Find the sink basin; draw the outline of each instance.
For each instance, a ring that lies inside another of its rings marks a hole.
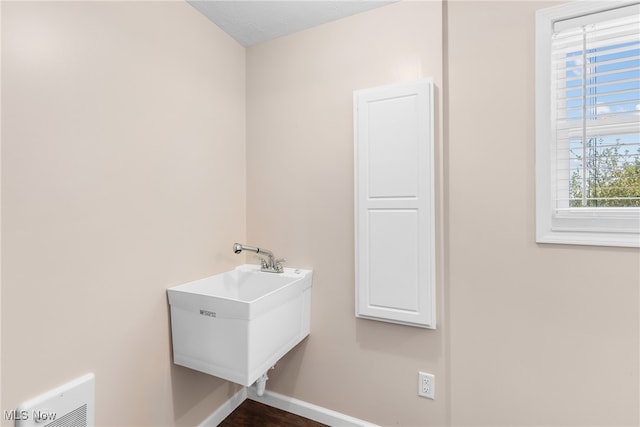
[[[170,306],[174,363],[216,376],[246,386],[251,385],[284,355],[310,333],[310,299],[313,271],[288,268],[282,273],[268,273],[260,271],[260,266],[245,264],[237,267],[233,270],[187,283],[168,289],[168,297]]]

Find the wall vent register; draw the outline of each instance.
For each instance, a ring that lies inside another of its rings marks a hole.
[[[95,425],[95,379],[94,374],[88,374],[49,391],[22,404],[12,413],[16,427],[89,427]]]

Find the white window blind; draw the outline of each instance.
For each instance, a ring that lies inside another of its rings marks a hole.
[[[537,106],[537,114],[547,113],[548,126],[537,124],[537,144],[548,144],[548,150],[537,150],[547,154],[548,168],[538,168],[538,173],[549,173],[548,180],[538,178],[538,184],[548,185],[549,211],[537,214],[551,216],[547,226],[550,235],[556,232],[557,236],[545,241],[554,242],[559,234],[573,232],[591,233],[589,237],[559,243],[573,243],[594,244],[593,236],[598,233],[613,233],[613,241],[623,233],[632,234],[622,245],[638,246],[640,239],[640,5],[602,2],[585,5],[575,2],[543,16],[550,23],[549,40],[542,40],[546,30],[539,14],[537,43],[546,43],[548,47],[537,48],[537,72],[546,72],[550,76],[546,90],[549,95],[540,96],[537,102],[548,100],[547,109]],[[539,83],[547,80],[537,78],[537,91],[545,90]],[[549,65],[546,71],[540,67],[540,61]],[[548,59],[538,57],[542,52]],[[541,202],[540,191],[537,200]]]
[[[552,81],[555,105],[556,162],[555,167],[557,187],[555,193],[556,209],[610,207],[640,207],[640,16],[637,5],[620,8],[555,23],[552,45]]]

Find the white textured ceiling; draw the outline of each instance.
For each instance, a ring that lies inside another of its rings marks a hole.
[[[289,34],[385,5],[395,1],[371,0],[358,0],[354,1],[346,0],[291,0],[287,1],[257,0],[188,0],[190,4],[206,16],[218,26],[241,44],[246,47]]]

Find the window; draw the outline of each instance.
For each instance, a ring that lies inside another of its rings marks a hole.
[[[604,1],[600,2],[576,2],[539,11],[536,17],[536,172],[537,242],[595,245],[640,247],[640,3],[625,1]]]

